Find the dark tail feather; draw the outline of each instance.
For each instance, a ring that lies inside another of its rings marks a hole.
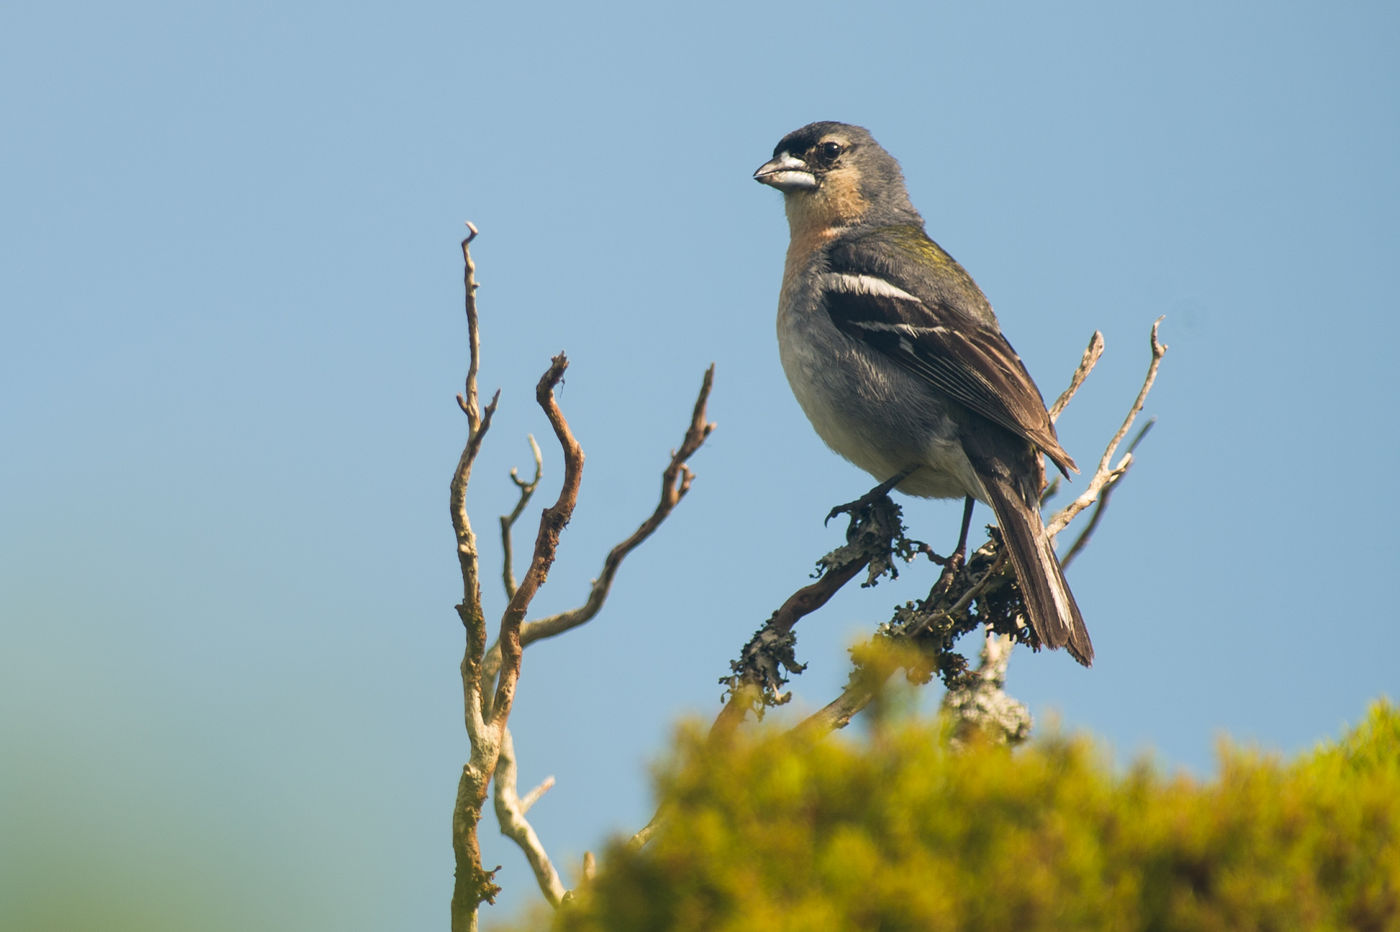
[[[1074,658],[1086,667],[1090,665],[1095,654],[1081,614],[1048,539],[1038,510],[1026,504],[1008,481],[983,474],[982,486],[994,511],[1018,579],[1031,624],[1042,644],[1051,648],[1065,647]]]

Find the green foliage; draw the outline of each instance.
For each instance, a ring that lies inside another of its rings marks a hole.
[[[1380,930],[1400,928],[1400,712],[1381,702],[1366,722],[1337,743],[1290,762],[1226,747],[1218,776],[1208,782],[1161,775],[1145,764],[1119,775],[1086,740],[1042,739],[1015,751],[983,743],[950,751],[946,731],[926,724],[886,724],[862,742],[844,736],[808,743],[773,735],[743,736],[724,749],[707,748],[698,730],[683,732],[676,760],[659,778],[669,809],[667,828],[642,852],[617,843],[602,857],[599,877],[554,919],[559,930],[838,930],[1018,929]]]

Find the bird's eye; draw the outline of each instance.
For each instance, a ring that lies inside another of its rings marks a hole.
[[[834,161],[841,153],[843,149],[842,145],[836,142],[828,141],[819,145],[818,150],[820,158],[825,162],[829,163]]]

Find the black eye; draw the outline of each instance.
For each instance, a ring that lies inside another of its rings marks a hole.
[[[829,164],[834,161],[843,152],[843,146],[836,142],[829,141],[820,144],[818,148],[818,153],[821,160]]]

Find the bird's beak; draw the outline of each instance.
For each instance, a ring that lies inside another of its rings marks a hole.
[[[754,175],[755,181],[772,186],[785,193],[801,190],[809,190],[817,187],[817,180],[807,163],[784,151],[759,168]]]

